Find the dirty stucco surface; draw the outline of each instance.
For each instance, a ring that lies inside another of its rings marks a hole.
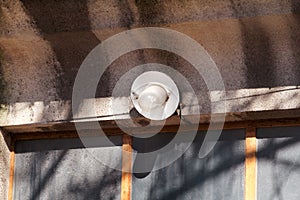
[[[4,135],[0,130],[0,173],[0,199],[6,200],[7,198],[7,192],[9,181],[9,172],[10,166],[9,168],[10,158],[10,153],[8,148],[4,139]]]
[[[2,110],[15,103],[26,103],[26,109],[30,109],[38,102],[50,107],[52,101],[67,101],[71,99],[74,81],[78,70],[82,62],[88,53],[102,41],[111,36],[122,31],[137,27],[154,26],[170,28],[186,34],[194,39],[204,47],[215,61],[223,78],[226,90],[236,91],[241,89],[270,88],[285,86],[296,86],[300,84],[300,48],[300,2],[296,0],[221,0],[213,1],[201,0],[153,1],[135,0],[121,1],[73,0],[54,1],[48,0],[0,0],[0,89],[1,95],[0,102]],[[155,62],[167,65],[177,70],[188,79],[196,93],[201,97],[207,90],[204,81],[187,61],[171,53],[158,50],[149,49],[131,52],[120,57],[107,69],[105,75],[100,79],[96,97],[110,97],[114,87],[120,77],[135,66],[146,63]],[[128,93],[133,77],[124,86],[124,96]],[[23,108],[19,107],[5,112],[16,114]],[[252,109],[251,105],[242,103],[242,107]],[[66,119],[71,115],[65,113]]]
[[[2,94],[0,98],[0,101],[3,102],[4,102],[5,96],[4,98],[5,94],[5,83],[2,77],[0,80],[0,93]],[[2,64],[4,60],[3,56],[3,52],[1,48],[0,51],[0,76],[3,77],[3,69]]]
[[[49,0],[38,1],[22,0],[2,1],[1,11],[0,48],[3,54],[1,83],[6,87],[2,89],[6,97],[1,99],[2,103],[29,102],[42,101],[46,103],[55,100],[70,100],[75,77],[80,65],[88,53],[103,40],[123,30],[130,28],[148,26],[157,26],[175,29],[188,35],[200,43],[212,57],[218,66],[223,77],[226,89],[231,90],[251,88],[299,85],[300,69],[299,64],[300,52],[299,48],[300,18],[297,14],[300,10],[300,2],[291,0],[281,1],[277,0],[251,1],[224,0],[212,1],[154,1],[132,0],[122,3],[118,1],[111,1],[81,0],[77,1],[67,0],[56,2]],[[125,72],[137,65],[149,62],[157,62],[171,66],[188,78],[196,92],[203,93],[204,83],[185,60],[171,53],[154,50],[145,50],[132,52],[121,57],[112,64],[100,81],[99,85],[106,84],[97,91],[97,97],[109,97],[117,81]]]
[[[51,99],[56,98],[55,93],[57,73],[57,62],[50,47],[34,27],[29,16],[23,11],[21,2],[17,1],[3,1],[1,7],[2,17],[1,15],[0,46],[2,54],[2,82],[6,83],[5,86],[5,97],[2,102],[7,103],[26,100],[31,102],[38,98],[48,101]]]
[[[121,31],[136,27],[153,26],[167,27],[185,33],[200,43],[210,54],[218,66],[223,77],[226,89],[234,91],[240,89],[271,88],[281,86],[291,86],[300,85],[300,2],[296,0],[196,0],[173,0],[169,1],[151,0],[106,1],[92,0],[64,0],[60,1],[46,0],[0,0],[0,118],[3,107],[11,104],[25,102],[26,108],[19,107],[5,112],[16,114],[21,111],[30,109],[37,102],[51,108],[51,101],[71,99],[73,83],[77,72],[83,60],[90,51],[103,40]],[[187,61],[171,53],[154,50],[141,50],[124,55],[113,63],[99,82],[100,87],[97,92],[96,97],[109,97],[118,79],[127,71],[137,65],[152,62],[156,62],[172,66],[185,76],[199,95],[203,94],[206,90],[205,85]],[[1,159],[0,166],[1,176],[0,199],[5,199],[8,171],[8,154],[4,143],[0,140]],[[242,109],[252,106],[249,101],[234,110]],[[65,119],[69,117],[70,109],[67,109],[69,113],[64,113]],[[127,84],[124,91],[128,91],[131,84]],[[263,102],[269,101],[263,98]]]

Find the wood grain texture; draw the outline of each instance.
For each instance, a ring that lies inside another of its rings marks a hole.
[[[259,120],[243,121],[239,121],[231,122],[225,121],[223,128],[218,125],[209,127],[210,123],[199,123],[198,128],[199,131],[204,131],[208,129],[215,130],[223,129],[224,130],[237,129],[249,127],[254,127],[258,128],[267,127],[277,127],[296,126],[300,126],[300,118],[286,118],[282,119],[271,119]],[[27,131],[23,132],[9,132],[12,137],[16,140],[27,140],[44,139],[73,138],[77,138],[78,134],[75,130],[63,131],[64,129],[60,131],[48,131],[42,132],[38,131],[28,132]],[[161,129],[160,134],[168,133],[177,132],[179,127],[179,121],[177,124],[171,125],[166,125]],[[110,136],[117,135],[123,135],[123,131],[119,128],[112,128],[108,129],[104,129],[105,134]],[[182,125],[181,127],[183,134],[190,131],[195,129],[195,125]],[[86,136],[100,135],[98,130],[86,130]],[[137,132],[140,134],[146,134],[145,129],[143,128],[135,128],[133,132]],[[152,129],[157,131],[157,126],[147,128],[148,134]]]
[[[131,136],[124,134],[123,136],[123,140],[122,151],[123,149],[122,158],[122,170],[121,189],[121,200],[130,200],[131,198],[131,193],[132,179],[132,175],[131,171],[132,167],[132,136]]]
[[[9,181],[8,196],[8,200],[13,200],[13,195],[14,179],[15,163],[15,150],[14,152],[15,144],[15,140],[13,140],[12,143],[12,148],[10,154],[10,168]]]
[[[245,200],[256,200],[257,198],[257,163],[256,152],[257,148],[256,139],[256,128],[252,127],[248,127],[246,130],[246,141],[245,150],[246,154],[245,163]]]
[[[300,110],[287,110],[283,111],[279,110],[277,111],[270,111],[258,112],[230,113],[226,113],[225,121],[228,125],[232,124],[237,125],[242,125],[246,123],[252,123],[257,124],[263,126],[270,126],[270,121],[273,125],[275,121],[283,125],[287,123],[300,125]],[[35,132],[36,133],[67,131],[76,131],[75,122],[69,121],[63,121],[59,122],[53,122],[30,124],[7,126],[1,127],[8,133],[14,134],[31,133]],[[211,115],[207,114],[201,114],[200,120],[194,115],[184,116],[184,120],[182,122],[180,116],[176,115],[172,116],[166,120],[164,129],[161,131],[166,132],[168,128],[178,128],[178,124],[188,127],[192,124],[200,124],[201,129],[208,127],[211,120]],[[108,134],[113,134],[120,131],[120,129],[115,121],[113,117],[110,119],[104,120],[100,118],[92,119],[90,121],[98,121],[103,131]],[[121,120],[124,125],[128,122],[128,128],[131,128],[138,131],[145,121],[145,118],[140,117],[138,118],[130,118]],[[90,131],[91,126],[89,121],[84,122],[76,122],[84,126]],[[161,124],[158,122],[151,122],[149,127],[154,127]],[[214,114],[215,117],[218,117],[218,114]],[[131,123],[133,119],[134,123]]]

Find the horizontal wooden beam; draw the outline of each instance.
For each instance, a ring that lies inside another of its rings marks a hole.
[[[113,120],[103,120],[96,118],[92,118],[88,120],[82,121],[67,121],[55,122],[41,123],[18,125],[6,126],[2,126],[2,128],[9,133],[42,132],[72,131],[76,130],[75,123],[79,123],[81,127],[86,127],[86,129],[90,129],[90,123],[99,122],[99,124],[104,131],[108,131],[111,129],[118,129],[118,124],[122,124],[124,126],[128,128],[137,129],[147,125],[149,127],[157,127],[162,123],[158,121],[149,121],[148,119],[141,117],[134,117],[126,119]],[[184,125],[198,124],[202,125],[209,124],[212,116],[220,119],[225,115],[225,122],[228,123],[237,123],[235,122],[243,123],[246,121],[260,121],[260,124],[267,123],[271,120],[275,120],[279,122],[286,119],[295,123],[297,118],[300,118],[300,109],[295,109],[293,110],[276,110],[272,111],[250,112],[237,113],[215,114],[211,115],[207,114],[203,114],[199,116],[195,115],[186,115],[184,116],[174,115],[169,118],[164,122],[165,126],[172,126],[181,124]]]
[[[226,130],[231,129],[237,129],[246,128],[250,126],[258,128],[261,127],[273,127],[300,126],[300,117],[298,118],[290,118],[276,119],[254,120],[249,120],[233,122],[225,122],[223,127],[215,126],[209,127],[210,123],[201,123],[197,126],[193,125],[184,125],[181,127],[183,133],[196,129],[200,131],[204,131],[209,128],[212,130],[217,130],[222,129]],[[68,131],[59,131],[37,132],[11,132],[11,137],[16,140],[24,140],[43,139],[47,139],[70,138],[77,138],[79,133],[75,130],[70,130]],[[158,132],[161,134],[166,133],[177,132],[179,127],[179,123],[175,125],[166,125]],[[108,129],[104,129],[104,134],[109,136],[118,135],[123,135],[124,131],[117,127]],[[135,133],[144,134],[157,130],[157,127],[150,127],[146,129],[139,127],[139,128],[132,129]],[[79,136],[99,136],[99,130],[86,130]]]

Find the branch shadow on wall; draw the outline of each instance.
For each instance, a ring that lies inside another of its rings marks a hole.
[[[65,139],[63,140],[52,140],[24,141],[17,143],[16,153],[14,199],[28,199],[32,200],[49,198],[54,199],[103,199],[116,199],[120,194],[120,190],[121,172],[110,168],[97,161],[85,148],[79,139]],[[112,156],[110,159],[121,162],[121,155],[111,154],[102,156]],[[117,145],[121,146],[121,140],[116,137],[112,139]],[[100,146],[93,149],[99,153],[103,153]]]
[[[268,87],[272,87],[276,85],[276,77],[274,63],[275,58],[274,53],[271,48],[271,42],[269,38],[270,36],[266,30],[261,22],[256,20],[252,21],[248,20],[246,24],[243,19],[239,19],[240,30],[242,37],[242,48],[244,55],[244,60],[246,68],[246,72],[247,86],[249,88]],[[241,4],[237,1],[231,0],[232,10],[236,16],[240,16]],[[253,11],[252,10],[254,16],[256,11],[254,6]]]
[[[187,158],[183,158],[178,161],[176,169],[180,169],[183,174],[179,174],[180,182],[177,186],[172,188],[169,183],[175,180],[170,179],[166,176],[167,170],[157,172],[154,182],[160,183],[155,186],[151,185],[150,194],[146,198],[150,199],[154,196],[159,199],[175,199],[195,188],[203,186],[206,182],[224,174],[225,172],[230,170],[239,165],[243,165],[245,157],[242,151],[237,154],[233,159],[228,162],[228,157],[224,156],[219,156],[217,165],[212,165],[212,168],[196,167],[188,172],[185,166],[192,166],[197,158],[200,146],[198,144],[192,147],[192,155]],[[272,87],[278,84],[274,70],[274,55],[271,49],[271,43],[269,39],[269,35],[262,24],[257,23],[246,25],[241,19],[241,31],[243,35],[243,47],[245,55],[245,60],[247,68],[247,81],[248,87]],[[51,30],[62,29],[67,32],[69,30],[64,27],[60,27],[60,20],[51,19],[49,22],[54,24],[50,31],[49,26],[44,25],[49,19],[45,14],[41,15],[40,7],[31,6],[31,1],[23,1],[27,9],[37,22],[38,27],[42,30],[44,36],[51,44],[65,70],[72,70],[69,72],[64,72],[71,76],[75,75],[77,68],[73,66],[79,66],[86,55],[99,41],[91,31],[86,36],[82,37],[81,33],[74,37],[70,38],[68,33],[64,33],[62,38],[57,39]],[[273,153],[296,143],[300,140],[290,139],[289,140],[275,145],[271,143],[258,152],[259,159],[264,157],[264,152],[272,151]],[[87,22],[87,29],[90,29],[87,10],[85,1],[82,5],[80,3],[75,6],[81,5],[76,9],[83,10],[84,14],[81,15],[85,18],[79,23]],[[97,191],[101,188],[111,184],[111,179],[102,178],[96,185],[90,188]],[[70,90],[72,83],[67,83],[62,80],[62,84],[68,85],[61,92],[61,96],[66,98],[71,96]],[[79,191],[83,187],[81,182],[78,186],[75,182],[70,186],[70,192]],[[62,153],[57,160],[52,163],[53,169],[57,167],[65,155]],[[47,188],[47,179],[51,179],[51,173],[44,178],[42,186]],[[82,189],[83,195],[82,199],[92,198],[85,189]],[[229,147],[227,154],[231,156],[235,153],[234,149]],[[111,170],[105,170],[105,176],[111,176]],[[60,13],[64,15],[65,11],[58,7],[54,9],[62,12]],[[70,24],[76,21],[77,17],[71,18]],[[42,188],[39,188],[34,196],[37,197]],[[48,16],[55,15],[51,10]],[[44,6],[44,11],[48,9],[48,6]],[[234,191],[227,191],[232,195]],[[78,45],[79,41],[84,46]],[[299,57],[296,54],[295,59]],[[89,181],[86,178],[84,182]],[[223,146],[218,150],[222,150]],[[67,79],[72,81],[72,78]],[[174,173],[171,173],[173,178]],[[72,44],[67,44],[69,42]]]
[[[296,78],[300,81],[300,50],[299,45],[300,47],[299,29],[296,27],[291,26],[291,33],[290,37],[292,52],[293,50],[293,56],[296,70],[297,69],[295,73]],[[294,16],[296,23],[296,24],[300,25],[300,1],[296,0],[291,0],[291,6],[293,14],[295,14]]]
[[[92,29],[87,5],[87,0],[69,1],[59,1],[55,3],[51,1],[39,1],[23,0],[22,2],[28,13],[32,18],[45,40],[49,41],[61,66],[61,71],[57,72],[61,74],[59,88],[55,88],[59,91],[59,97],[64,100],[71,99],[73,84],[78,70],[85,57],[94,47],[100,43],[100,41],[91,30]]]
[[[86,152],[78,138],[61,140],[42,140],[22,142],[17,146],[16,153],[15,192],[15,199],[23,199],[26,195],[30,194],[30,199],[34,200],[45,195],[50,194],[60,199],[75,197],[78,199],[115,199],[120,193],[120,188],[121,172],[111,169],[93,161]],[[184,199],[190,197],[208,199],[240,199],[244,194],[243,190],[244,178],[244,169],[245,157],[253,157],[256,153],[245,154],[245,134],[243,129],[237,130],[228,130],[222,133],[218,143],[213,150],[207,157],[203,158],[198,157],[199,152],[205,135],[204,132],[199,132],[194,141],[187,151],[177,160],[173,163],[165,168],[150,173],[143,177],[133,177],[133,197],[137,199]],[[257,154],[258,162],[265,161],[278,163],[289,171],[279,173],[288,173],[295,172],[300,164],[298,161],[294,162],[287,159],[275,159],[277,154],[288,148],[292,148],[300,144],[300,138],[298,134],[289,134],[290,129],[283,129],[279,134],[267,132],[264,136],[263,134],[258,135],[258,139],[271,139],[269,142],[259,148]],[[273,187],[277,188],[278,195],[282,195],[282,188],[289,178],[288,174],[275,181],[272,181]],[[161,134],[158,138],[149,145],[155,148],[172,135]],[[113,160],[121,158],[113,154],[104,156],[108,156]],[[284,140],[273,142],[272,137],[277,138],[285,138]],[[177,144],[173,148],[178,150],[181,144]],[[116,143],[121,146],[121,140],[117,139]]]
[[[4,53],[2,51],[0,47],[0,105],[6,103],[7,103],[5,99],[5,86],[6,84],[3,77],[4,77],[3,70],[2,62],[3,56],[2,54]]]
[[[245,142],[241,135],[237,139],[235,135],[232,137],[230,132],[226,132],[219,140],[220,144],[217,144],[214,149],[206,158],[200,159],[198,155],[201,144],[201,136],[198,135],[191,147],[187,150],[183,156],[169,166],[158,171],[152,172],[145,178],[134,177],[133,182],[133,197],[137,199],[157,199],[161,200],[172,199],[240,199],[244,198],[244,167],[245,157],[252,158],[256,153],[251,152],[245,155],[243,143]],[[298,161],[292,162],[288,160],[281,159],[277,159],[273,156],[288,148],[292,148],[300,144],[300,138],[297,134],[292,135],[285,131],[283,131],[281,136],[273,135],[268,132],[269,136],[259,136],[260,139],[268,137],[285,137],[285,140],[274,143],[272,141],[259,148],[256,154],[259,163],[265,160],[271,163],[276,161],[277,165],[282,165],[284,170],[288,170],[279,172],[286,175],[274,180],[268,180],[276,176],[276,172],[270,177],[259,177],[265,179],[271,183],[275,193],[270,193],[270,196],[274,196],[278,197],[283,196],[283,188],[290,177],[290,174],[298,172],[300,163]]]
[[[271,40],[273,32],[268,27],[262,19],[250,19],[252,18],[245,19],[239,18],[240,30],[242,37],[242,47],[244,55],[244,60],[246,68],[247,88],[256,88],[263,87],[268,88],[291,85],[300,85],[300,80],[299,76],[300,72],[299,62],[300,54],[299,49],[297,44],[299,40],[296,38],[299,38],[297,28],[300,24],[298,19],[298,24],[291,24],[289,33],[290,35],[290,46],[284,47],[277,45],[275,50],[274,41]],[[291,58],[285,62],[289,65],[283,66],[278,57],[278,53],[282,54],[283,50],[288,52],[289,49],[283,49],[288,48],[292,49]],[[233,11],[237,17],[241,14],[243,5],[237,1],[231,0],[231,6]],[[291,1],[291,12],[298,15],[300,5],[299,1]],[[251,11],[255,16],[260,12],[254,4]],[[289,74],[289,80],[283,78],[288,75],[284,74],[291,72],[294,74]],[[292,67],[293,69],[284,70],[285,67]],[[274,21],[274,26],[276,26],[277,21]],[[298,18],[295,14],[293,17]]]
[[[276,26],[276,20],[270,27],[262,17],[250,18],[241,18],[242,13],[245,9],[239,1],[234,0],[230,0],[233,14],[238,20],[242,40],[241,43],[244,63],[246,84],[243,88],[255,89],[256,88],[273,88],[283,86],[296,86],[300,85],[300,51],[298,47],[300,45],[299,34],[300,19],[299,21],[300,1],[290,1],[291,11],[294,15],[284,17],[283,15],[281,19],[285,20],[288,31],[286,35],[288,42],[281,43],[281,41],[275,42],[273,39],[283,33],[273,33],[274,29],[270,28]],[[229,110],[236,111],[252,110],[254,106],[265,101],[271,101],[272,95],[267,96],[267,93],[258,94],[254,101],[250,100],[246,102],[235,105]],[[251,8],[251,2],[247,8],[256,16],[260,14],[257,6],[255,3]],[[273,108],[275,110],[281,107],[279,101]],[[292,102],[297,97],[288,100]],[[282,93],[290,89],[283,89]],[[239,97],[241,100],[245,97]],[[286,53],[288,56],[283,57]]]

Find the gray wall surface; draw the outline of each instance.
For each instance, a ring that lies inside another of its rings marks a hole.
[[[8,189],[9,179],[10,161],[10,153],[8,148],[5,142],[4,137],[0,129],[0,199],[3,200],[7,200],[8,196]]]
[[[233,95],[229,98],[236,100],[232,104],[231,110],[235,112],[258,111],[264,110],[266,104],[271,106],[267,109],[276,111],[285,105],[284,109],[299,109],[299,92],[290,93],[286,95],[287,90],[292,91],[299,88],[267,90],[282,86],[300,86],[300,0],[183,0],[179,1],[137,0],[120,1],[116,0],[63,0],[59,1],[49,0],[38,1],[30,0],[0,0],[0,116],[1,126],[12,125],[16,120],[18,124],[37,123],[46,123],[50,121],[69,121],[72,116],[70,103],[74,81],[79,68],[83,60],[92,49],[106,39],[122,31],[138,27],[155,26],[169,28],[186,34],[201,44],[208,52],[216,63],[223,78],[226,90],[232,90]],[[205,108],[210,105],[207,101],[207,89],[204,82],[187,61],[171,53],[150,49],[131,52],[119,58],[109,67],[99,83],[96,97],[110,97],[116,83],[125,72],[137,65],[152,62],[156,62],[168,65],[177,70],[188,79],[198,96],[204,99],[201,106]],[[4,156],[0,162],[4,177],[8,176],[8,155],[5,144],[1,144],[1,152]],[[124,85],[123,95],[127,95],[132,82],[137,74],[128,80],[128,84]],[[249,92],[249,88],[253,89],[264,88],[262,93]],[[3,184],[7,186],[7,179],[3,178]],[[276,97],[265,94],[280,94]],[[5,189],[0,191],[1,195],[6,193]],[[204,108],[204,113],[211,111]],[[101,109],[108,105],[102,105]]]
[[[223,78],[226,90],[231,90],[233,94],[230,99],[235,101],[229,110],[233,112],[246,112],[257,111],[257,105],[269,104],[272,110],[279,109],[281,104],[287,100],[269,94],[276,94],[285,96],[286,92],[296,90],[285,88],[274,91],[266,91],[270,88],[275,88],[283,86],[300,86],[300,66],[300,25],[299,21],[300,5],[299,0],[223,0],[209,1],[205,0],[161,1],[130,0],[122,2],[116,0],[110,1],[65,0],[59,1],[46,0],[42,1],[20,0],[5,1],[0,0],[0,101],[0,126],[12,125],[14,120],[4,120],[7,118],[18,119],[18,124],[68,120],[72,117],[72,110],[69,105],[72,97],[72,90],[76,75],[84,59],[93,48],[108,38],[122,31],[140,27],[155,26],[173,29],[183,33],[194,39],[206,49],[216,63]],[[137,65],[153,62],[164,64],[172,67],[186,77],[198,96],[202,108],[201,113],[210,113],[207,89],[203,79],[195,70],[188,61],[172,53],[153,49],[146,49],[131,52],[120,57],[108,68],[99,82],[99,86],[96,94],[96,98],[110,97],[115,86],[120,77]],[[121,95],[128,96],[132,81],[143,71],[131,75],[123,86]],[[298,94],[293,93],[289,98],[289,109],[299,109]],[[267,90],[257,94],[250,93],[248,89],[260,89],[261,87]],[[18,106],[14,103],[25,103]],[[258,111],[264,110],[262,105]],[[251,95],[251,99],[246,98]],[[36,109],[37,104],[40,109]]]
[[[116,170],[111,169],[95,159],[89,152],[84,149],[79,139],[64,139],[60,140],[47,140],[25,141],[21,141],[16,144],[15,178],[14,183],[14,200],[46,200],[59,199],[72,200],[115,199],[120,199],[120,192],[121,172]],[[113,160],[117,163],[121,165],[121,155],[116,153],[115,148],[120,148],[117,146],[113,147],[94,147],[93,152]],[[121,145],[121,137],[116,137],[112,139],[116,142],[115,143]],[[110,150],[110,155],[103,153],[105,148]]]
[[[244,130],[231,130],[229,131],[223,131],[222,136],[213,150],[208,156],[202,159],[198,158],[199,149],[203,141],[203,133],[200,132],[191,146],[179,159],[169,166],[160,170],[146,174],[136,174],[133,176],[132,199],[139,200],[165,199],[192,200],[221,200],[240,200],[244,198],[244,162],[245,156],[244,147]],[[149,141],[141,143],[140,139],[134,139],[133,145],[136,150],[147,152],[146,145],[149,150],[158,147],[172,138],[172,135],[161,135],[154,141]]]
[[[235,0],[199,1],[195,0],[185,1],[137,1],[131,0],[123,2],[117,1],[92,1],[82,0],[74,1],[64,0],[59,2],[48,0],[43,1],[19,0],[1,1],[0,8],[1,21],[0,26],[0,81],[1,103],[28,102],[42,101],[47,104],[51,101],[59,99],[70,100],[75,76],[82,62],[88,53],[97,45],[107,38],[118,33],[135,27],[156,26],[174,29],[184,33],[196,40],[207,50],[217,64],[224,79],[226,89],[231,90],[246,88],[271,87],[294,85],[299,85],[299,59],[300,55],[299,44],[300,27],[299,22],[300,2],[296,0],[269,0],[257,1]],[[112,64],[100,81],[101,86],[97,92],[98,97],[109,97],[117,80],[128,70],[136,65],[151,62],[157,62],[171,66],[187,77],[199,95],[205,91],[205,84],[193,69],[188,62],[177,56],[170,53],[153,50],[146,50],[132,52],[121,57]]]
[[[258,174],[257,172],[258,180],[257,189],[258,196],[258,200],[300,200],[300,189],[299,191],[300,178],[300,127],[283,127],[281,128],[272,128],[258,129]]]

